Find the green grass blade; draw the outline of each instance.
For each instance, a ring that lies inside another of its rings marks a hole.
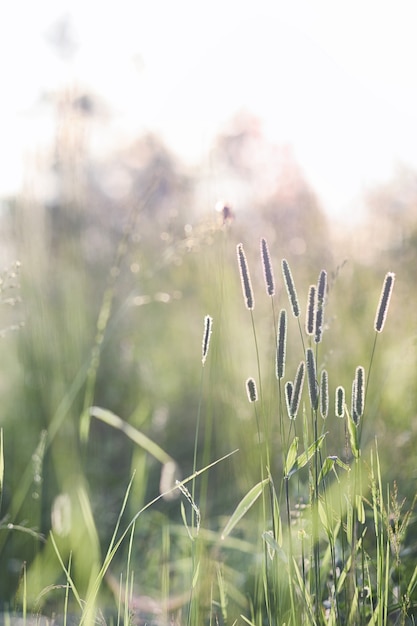
[[[354,421],[347,408],[345,406],[346,417],[351,447],[352,453],[356,460],[360,455],[360,451],[358,433],[357,427]]]
[[[237,524],[253,505],[262,493],[265,486],[269,481],[268,478],[261,481],[253,487],[250,490],[243,498],[237,506],[225,527],[221,536],[222,540],[226,538]]]
[[[3,430],[1,427],[0,432],[0,511],[1,513],[2,498],[3,494],[4,474],[4,458],[3,437]]]
[[[160,446],[159,446],[140,431],[135,428],[110,411],[99,407],[94,406],[90,408],[90,415],[125,433],[127,437],[163,464],[174,461]]]
[[[289,478],[300,469],[306,466],[313,456],[321,447],[326,436],[326,432],[308,447],[309,448],[297,457],[296,455],[298,443],[298,437],[295,438],[290,447],[287,457],[285,467],[285,475]]]
[[[295,436],[288,450],[285,462],[284,471],[284,475],[288,477],[290,476],[290,473],[294,466],[297,458],[298,446],[299,438]]]

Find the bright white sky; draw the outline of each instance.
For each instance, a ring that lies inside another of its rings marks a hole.
[[[252,0],[209,0],[123,0],[103,2],[92,0],[16,0],[0,5],[0,74],[2,78],[2,96],[0,100],[0,194],[16,190],[21,182],[24,156],[44,147],[52,137],[53,126],[40,103],[41,95],[73,81],[89,86],[108,102],[115,114],[104,141],[132,137],[139,129],[159,130],[174,151],[188,160],[201,161],[208,151],[212,138],[235,112],[243,108],[261,117],[266,136],[277,143],[292,145],[296,157],[327,211],[338,216],[360,209],[360,193],[368,186],[390,177],[397,163],[407,163],[417,168],[417,3],[413,0]],[[74,54],[64,61],[47,40],[57,22],[69,16],[76,45]]]

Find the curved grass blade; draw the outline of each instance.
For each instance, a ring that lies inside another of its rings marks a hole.
[[[266,543],[268,547],[268,551],[271,557],[276,553],[279,557],[284,563],[288,563],[288,557],[286,553],[273,536],[272,531],[266,531],[262,533],[262,537]]]
[[[289,478],[300,469],[306,466],[313,456],[321,447],[325,438],[327,433],[324,433],[315,441],[308,447],[309,448],[297,457],[295,459],[291,466],[289,465],[288,460],[289,454],[287,455],[286,470],[285,477]],[[291,448],[294,444],[294,440],[292,445],[290,448],[289,452],[290,454]],[[298,446],[298,440],[297,443]]]
[[[346,471],[350,471],[350,467],[345,463],[337,456],[327,456],[324,461],[318,477],[318,483],[320,484],[323,479],[333,470],[339,483],[338,475],[335,470],[335,465],[337,465]]]
[[[223,540],[228,536],[233,529],[253,505],[262,493],[265,486],[269,481],[269,477],[258,483],[253,487],[250,490],[243,498],[237,506],[225,527],[220,538]]]
[[[295,436],[288,450],[285,462],[284,471],[284,476],[289,477],[292,469],[295,464],[297,457],[299,437]]]
[[[89,409],[90,415],[125,433],[128,438],[141,447],[152,456],[163,464],[173,461],[173,459],[159,446],[140,431],[135,428],[110,411],[99,407],[94,406]]]
[[[4,472],[4,459],[3,438],[3,428],[1,428],[0,431],[0,512],[1,510],[3,492]]]
[[[348,413],[347,407],[345,407],[346,416],[351,448],[352,453],[355,459],[358,459],[360,455],[360,451],[358,433],[357,426],[354,421],[353,417]]]

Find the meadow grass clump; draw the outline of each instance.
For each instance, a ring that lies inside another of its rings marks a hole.
[[[318,281],[309,286],[304,329],[300,323],[301,310],[288,260],[281,260],[282,277],[288,297],[275,316],[274,299],[282,290],[275,283],[267,241],[262,237],[260,251],[267,298],[271,298],[273,319],[268,334],[258,334],[253,315],[255,299],[243,244],[237,246],[238,274],[234,266],[237,289],[239,272],[245,306],[250,312],[255,348],[256,377],[247,377],[240,362],[239,371],[251,407],[233,431],[233,449],[213,459],[211,447],[215,435],[222,440],[221,422],[234,419],[231,413],[220,415],[216,422],[204,421],[207,396],[216,393],[209,374],[224,356],[215,341],[220,324],[209,315],[204,316],[198,400],[191,437],[194,441],[192,467],[181,480],[175,450],[168,452],[129,421],[100,406],[88,406],[88,419],[117,431],[161,469],[161,492],[139,505],[134,501],[135,476],[128,482],[110,541],[98,552],[85,591],[78,587],[75,561],[56,522],[47,540],[47,548],[60,570],[61,577],[45,586],[38,602],[53,592],[59,593],[65,624],[73,607],[77,608],[79,625],[91,626],[100,618],[101,591],[108,586],[117,599],[113,624],[147,623],[164,626],[169,623],[183,626],[228,624],[232,626],[380,626],[413,623],[417,602],[417,567],[407,559],[407,531],[414,522],[413,503],[407,507],[397,488],[384,484],[377,445],[365,446],[362,434],[365,428],[372,432],[372,412],[367,398],[371,367],[375,353],[374,342],[368,369],[357,365],[352,382],[336,369],[327,330],[333,321],[327,319],[329,291],[326,269],[320,271]],[[383,331],[395,276],[387,273],[373,326],[377,336]],[[226,509],[216,517],[210,517],[212,471],[223,468],[213,492],[217,497],[219,482],[227,494]],[[162,521],[160,538],[152,551],[147,533],[141,535],[148,514],[155,508]],[[24,570],[17,600],[26,615],[30,602],[33,577]],[[91,543],[101,520],[93,515],[86,489],[79,494],[84,518],[89,520]],[[146,577],[148,567],[156,572],[157,585],[153,586],[156,599],[136,593],[137,583]],[[243,385],[226,387],[238,414]],[[0,429],[0,505],[4,487],[3,434]],[[260,336],[269,338],[267,363],[261,366]],[[249,488],[238,490],[234,467],[251,481]],[[177,512],[176,522],[162,514],[165,504]],[[345,389],[352,383],[351,405],[347,407]],[[356,349],[345,341],[346,351]],[[142,553],[137,547],[141,536]],[[83,436],[90,437],[90,427]]]
[[[294,379],[285,380],[287,368],[298,348],[287,342],[288,322],[285,307],[278,314],[275,372],[278,388],[276,405],[270,400],[271,411],[279,415],[278,433],[263,433],[274,442],[264,474],[270,482],[270,506],[263,501],[260,523],[267,557],[259,563],[257,600],[264,607],[240,618],[246,623],[255,626],[278,624],[384,625],[390,623],[406,624],[414,612],[417,568],[412,569],[408,581],[402,580],[400,592],[391,579],[394,565],[398,568],[399,549],[393,550],[391,532],[398,538],[405,535],[388,520],[387,507],[394,515],[396,499],[389,501],[381,477],[377,448],[369,450],[362,448],[361,434],[364,427],[372,428],[365,401],[369,383],[369,373],[365,385],[365,367],[357,366],[352,384],[352,401],[350,410],[346,407],[345,386],[340,384],[335,388],[333,411],[330,403],[329,370],[336,381],[338,374],[331,369],[331,349],[323,344],[324,317],[328,294],[327,271],[321,269],[317,284],[309,285],[304,335],[298,322],[305,359],[299,363]],[[395,275],[387,273],[374,325],[377,334],[383,330]],[[298,321],[300,309],[294,280],[287,259],[282,259],[282,272],[292,314]],[[241,522],[263,492],[262,481],[254,486],[242,500],[230,520]],[[339,439],[341,449],[329,451],[329,430],[340,431],[339,420],[346,424]],[[302,408],[301,435],[296,434],[296,418]],[[320,346],[325,351],[327,368],[322,365]],[[286,422],[281,401],[281,387],[285,398]],[[308,396],[302,391],[306,373]],[[249,387],[247,383],[248,399],[256,398]],[[411,516],[404,516],[405,527],[410,523]],[[281,522],[281,511],[285,511],[286,524]],[[369,495],[368,480],[372,487],[372,499]],[[370,362],[374,359],[375,343]],[[264,251],[261,243],[262,264]]]

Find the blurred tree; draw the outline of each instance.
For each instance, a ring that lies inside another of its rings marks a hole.
[[[262,132],[261,125],[258,119],[246,113],[241,113],[231,120],[230,126],[215,142],[212,159],[216,164],[216,173],[221,172],[221,185],[223,189],[228,185],[235,195],[236,206],[232,206],[238,217],[236,229],[241,232],[242,241],[247,239],[249,232],[258,247],[258,241],[261,236],[267,237],[272,251],[280,258],[288,256],[301,261],[307,253],[310,260],[327,265],[332,262],[330,247],[328,224],[318,199],[308,182],[297,161],[290,146],[278,146],[267,141]],[[245,241],[246,246],[251,245],[251,241]]]

